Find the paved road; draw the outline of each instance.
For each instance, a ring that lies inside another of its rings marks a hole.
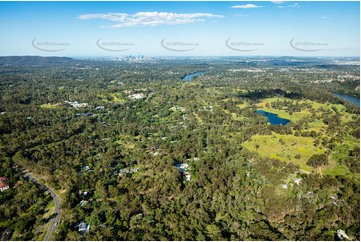
[[[55,192],[50,188],[41,183],[34,177],[30,174],[29,174],[27,170],[20,168],[19,168],[21,171],[24,177],[32,181],[36,184],[42,187],[43,187],[44,191],[48,193],[52,196],[55,206],[55,214],[53,218],[52,218],[50,222],[50,227],[49,225],[48,230],[44,238],[44,241],[49,241],[49,239],[54,232],[55,232],[56,228],[60,221],[61,212],[60,207],[60,202],[59,198]]]

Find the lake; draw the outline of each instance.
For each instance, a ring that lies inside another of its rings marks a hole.
[[[187,74],[181,79],[185,81],[190,81],[195,77],[201,75],[205,73],[205,71],[199,71],[194,73],[188,74]]]
[[[276,114],[264,111],[265,110],[257,110],[256,112],[257,114],[261,114],[267,117],[268,121],[269,122],[273,125],[285,125],[289,123],[290,121],[291,120],[281,118]]]
[[[340,98],[344,100],[352,103],[358,106],[359,108],[360,106],[360,99],[359,99],[356,97],[344,94],[337,93],[333,93],[333,95]]]

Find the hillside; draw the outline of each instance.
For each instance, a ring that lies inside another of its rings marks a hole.
[[[73,59],[68,57],[51,57],[31,56],[3,56],[1,57],[0,58],[0,65],[37,65],[58,64],[71,64],[73,63],[77,61]]]

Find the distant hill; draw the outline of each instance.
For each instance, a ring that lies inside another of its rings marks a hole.
[[[68,57],[50,57],[30,56],[3,56],[5,57],[0,57],[0,65],[37,65],[58,64],[71,64],[76,62],[77,61],[73,59]]]

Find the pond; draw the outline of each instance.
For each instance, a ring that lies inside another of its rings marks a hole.
[[[267,112],[263,110],[257,110],[256,112],[257,114],[261,114],[267,117],[269,123],[270,121],[271,125],[285,125],[289,123],[290,121],[290,120],[278,117],[278,115],[273,113]]]
[[[333,93],[333,95],[340,98],[344,100],[352,103],[358,106],[359,108],[360,106],[360,99],[356,97],[344,94],[337,93]]]
[[[201,75],[205,73],[205,71],[199,71],[194,73],[188,74],[187,74],[181,79],[184,81],[190,81],[195,77]]]

